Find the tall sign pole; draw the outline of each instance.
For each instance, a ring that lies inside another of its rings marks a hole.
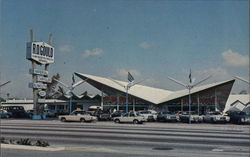
[[[33,99],[34,105],[33,110],[34,108],[34,114],[32,118],[33,119],[43,119],[44,117],[43,113],[47,86],[47,82],[48,83],[52,81],[48,78],[48,68],[50,63],[54,63],[54,48],[51,44],[52,40],[52,35],[50,34],[48,44],[44,42],[40,42],[34,41],[34,37],[33,30],[30,30],[30,42],[27,42],[26,51],[26,59],[31,61],[32,65],[32,67],[29,71],[29,72],[32,76],[32,81],[33,82],[29,83],[29,88],[32,88],[33,94]],[[37,65],[41,65],[42,67],[44,64],[44,69],[39,69],[38,70]]]

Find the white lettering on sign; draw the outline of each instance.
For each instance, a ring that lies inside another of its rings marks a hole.
[[[42,89],[47,89],[47,84],[39,83],[29,83],[29,88]]]
[[[51,83],[51,79],[50,78],[39,75],[37,77],[37,81],[40,82]]]
[[[48,71],[39,69],[31,69],[29,70],[30,74],[34,74],[39,75],[48,76]]]
[[[26,54],[26,59],[31,60],[33,60],[41,64],[47,64],[54,63],[54,47],[44,42],[29,42],[27,43]]]

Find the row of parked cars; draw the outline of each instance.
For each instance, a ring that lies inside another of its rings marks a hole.
[[[128,122],[137,124],[140,123],[152,121],[167,122],[189,122],[189,118],[190,119],[192,123],[199,123],[203,122],[210,123],[230,123],[228,122],[239,124],[250,124],[250,117],[243,112],[230,112],[226,114],[222,114],[221,112],[209,112],[204,115],[199,115],[194,112],[188,113],[190,112],[179,112],[175,114],[171,112],[167,111],[157,112],[153,110],[141,111],[133,112],[133,111],[126,113],[125,113],[121,111],[117,111],[111,114],[107,112],[100,110],[94,111],[96,112],[91,112],[79,110],[74,110],[71,114],[67,115],[62,115],[58,117],[61,121],[73,121],[90,122],[99,120],[112,120],[116,123]]]

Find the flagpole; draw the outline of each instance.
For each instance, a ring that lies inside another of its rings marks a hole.
[[[189,124],[191,124],[191,89],[197,85],[203,82],[211,77],[211,75],[200,81],[194,84],[193,83],[191,73],[191,68],[190,70],[189,79],[190,83],[189,84],[185,84],[181,82],[170,77],[168,77],[168,78],[178,84],[184,86],[187,90],[188,88],[188,92],[189,104],[188,102],[189,106]]]
[[[128,111],[128,84],[126,87],[126,114]]]

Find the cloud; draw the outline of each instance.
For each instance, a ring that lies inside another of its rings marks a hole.
[[[82,55],[83,58],[86,58],[90,56],[99,56],[103,54],[105,52],[103,50],[99,48],[94,48],[96,49],[89,50],[85,50],[83,54]]]
[[[139,47],[145,49],[147,49],[152,47],[156,44],[147,42],[143,42],[139,44]]]
[[[126,69],[120,69],[116,70],[116,71],[113,75],[114,78],[121,80],[127,80],[128,74],[129,71],[135,79],[135,80],[139,80],[137,79],[141,76],[141,72],[137,70],[133,69],[128,70]]]
[[[67,53],[72,51],[73,49],[74,48],[70,45],[63,45],[59,47],[59,50],[62,52]]]
[[[209,79],[208,82],[222,81],[223,80],[232,79],[232,75],[225,69],[221,67],[215,67],[217,68],[212,68],[199,71],[195,71],[194,74],[197,78],[197,82],[198,81],[206,77],[207,76],[211,75],[213,77]]]
[[[244,66],[248,66],[249,64],[249,56],[244,56],[236,52],[233,52],[233,51],[229,49],[230,50],[225,51],[221,54],[224,60],[224,64],[228,66],[237,67]]]

